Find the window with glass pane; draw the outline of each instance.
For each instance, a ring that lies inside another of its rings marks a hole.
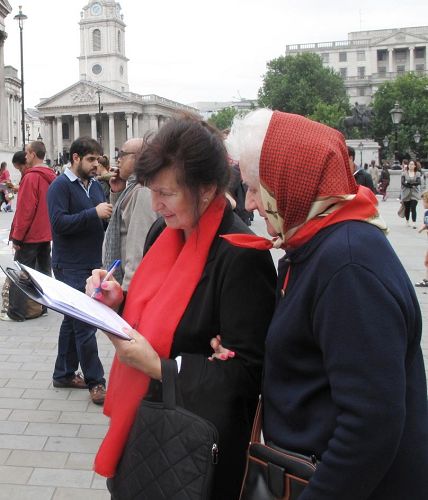
[[[365,51],[357,51],[357,61],[365,61],[366,59]]]
[[[358,67],[357,69],[359,79],[360,78],[364,78],[365,76],[365,67]]]
[[[343,78],[347,78],[347,68],[341,68],[339,69],[340,73],[340,76]]]
[[[101,33],[99,29],[95,29],[93,32],[92,36],[93,38],[93,51],[100,51],[101,49]]]
[[[347,52],[339,52],[339,62],[347,62]]]

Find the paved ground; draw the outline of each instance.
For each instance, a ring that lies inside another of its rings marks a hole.
[[[15,500],[69,500],[73,499],[98,500],[110,498],[105,487],[105,479],[91,471],[94,455],[106,430],[107,420],[100,409],[89,401],[87,391],[79,390],[54,389],[51,384],[52,370],[56,354],[57,336],[61,317],[50,311],[48,317],[27,321],[23,323],[0,322],[0,499]],[[399,204],[395,198],[380,204],[381,211],[390,228],[390,240],[413,281],[418,280],[424,276],[423,259],[427,244],[427,237],[408,227],[396,215]],[[12,262],[11,250],[6,246],[7,232],[13,214],[0,213],[0,265]],[[423,342],[424,356],[428,367],[428,351],[427,316],[428,290],[417,289],[425,323]],[[113,351],[103,333],[98,333],[100,355],[107,372],[110,366]],[[263,222],[258,219],[252,227],[260,233],[263,229]],[[420,215],[422,208],[418,206]]]

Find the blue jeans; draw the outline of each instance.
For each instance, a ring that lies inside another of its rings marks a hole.
[[[97,329],[92,326],[68,316],[65,315],[59,331],[58,351],[53,378],[59,381],[64,381],[73,377],[80,363],[85,381],[90,389],[96,385],[101,384],[105,385],[104,370],[98,355],[97,341],[95,334]],[[84,292],[87,278],[91,275],[91,270],[71,269],[58,268],[53,267],[54,274],[57,279],[78,290]]]

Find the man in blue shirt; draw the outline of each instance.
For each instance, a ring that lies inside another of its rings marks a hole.
[[[101,267],[102,261],[101,255],[105,221],[111,216],[112,206],[106,202],[102,187],[95,179],[98,162],[98,158],[103,152],[98,142],[88,137],[82,137],[75,140],[70,147],[70,157],[71,165],[53,182],[48,191],[48,206],[53,238],[52,265],[55,278],[84,293],[87,278],[91,275],[92,269]],[[105,381],[103,367],[99,358],[96,337],[96,328],[65,315],[59,331],[58,351],[53,378],[53,387],[60,387],[89,389],[92,401],[96,404],[103,404],[105,396]],[[80,362],[84,378],[76,371]]]

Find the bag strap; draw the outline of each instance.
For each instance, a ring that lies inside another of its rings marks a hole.
[[[175,386],[176,380],[178,373],[177,364],[174,360],[161,358],[161,362],[162,384],[162,398],[166,409],[175,409],[176,405],[176,393]]]
[[[261,441],[262,418],[262,399],[260,395],[256,411],[254,418],[252,429],[250,440],[251,443],[260,443]]]

